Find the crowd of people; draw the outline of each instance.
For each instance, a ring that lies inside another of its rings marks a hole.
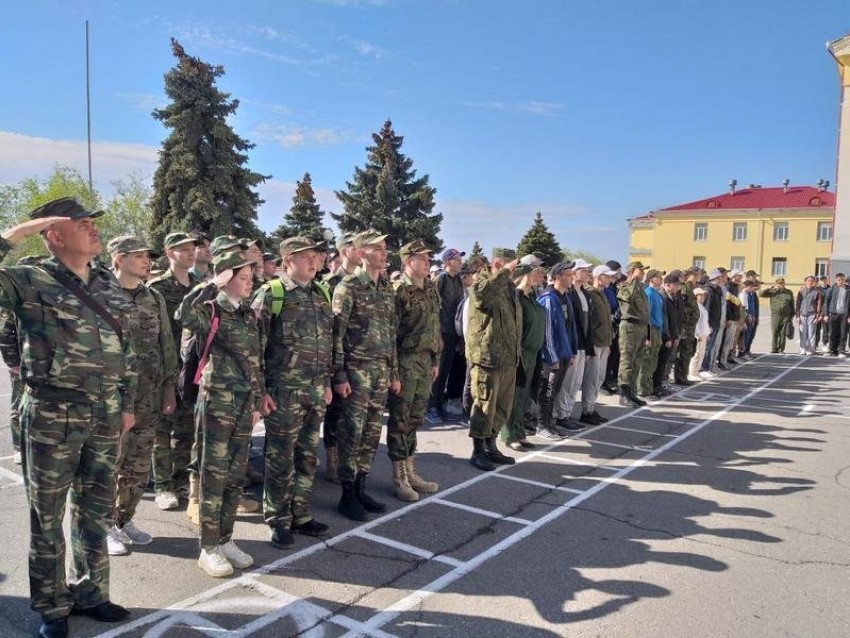
[[[126,619],[128,611],[108,599],[109,559],[155,540],[136,523],[136,510],[153,474],[154,503],[162,510],[177,510],[182,500],[199,533],[199,567],[212,577],[225,577],[255,562],[232,539],[236,514],[261,509],[274,548],[292,548],[295,533],[324,539],[331,528],[314,517],[310,505],[322,438],[325,450],[325,478],[340,485],[339,513],[358,522],[387,509],[367,488],[387,409],[387,450],[392,467],[394,497],[409,503],[440,489],[416,470],[417,431],[423,423],[454,419],[468,423],[472,465],[483,472],[516,462],[498,447],[497,438],[518,453],[535,447],[531,437],[553,442],[607,421],[598,410],[599,392],[619,395],[620,406],[638,407],[748,360],[759,321],[758,295],[769,298],[774,352],[783,351],[792,319],[798,320],[802,352],[813,353],[821,337],[832,355],[845,355],[850,297],[843,274],[830,286],[810,277],[795,297],[781,279],[764,291],[756,273],[718,268],[708,274],[695,267],[663,273],[638,262],[593,264],[578,258],[545,265],[539,257],[496,247],[490,260],[449,248],[434,267],[431,250],[421,241],[411,241],[398,250],[399,271],[388,271],[387,236],[373,230],[341,235],[333,248],[305,237],[289,237],[271,254],[260,239],[174,231],[165,238],[163,254],[137,237],[123,236],[108,242],[109,267],[100,264],[101,247],[93,212],[66,197],[34,209],[29,220],[2,233],[0,258],[22,239],[40,233],[49,253],[0,269],[1,350],[13,380],[13,439],[25,480],[31,524],[29,562],[32,608],[42,615],[41,637],[66,636],[71,612],[110,622]],[[65,575],[63,521],[67,495],[71,494],[73,583]],[[252,432],[261,419],[266,429],[261,472],[249,464]],[[262,505],[249,499],[243,488],[262,482]],[[166,260],[164,272],[153,271],[157,258]]]

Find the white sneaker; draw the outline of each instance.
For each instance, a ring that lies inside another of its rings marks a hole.
[[[246,569],[254,564],[254,560],[250,555],[238,548],[232,540],[220,545],[219,548],[222,554],[233,567],[237,569]]]
[[[15,451],[13,455],[13,460],[14,464],[19,465],[21,465],[22,459],[22,455],[20,451]]]
[[[198,561],[198,566],[209,575],[216,578],[220,578],[232,575],[234,571],[233,566],[223,554],[220,546],[210,550],[202,549]]]
[[[699,382],[704,379],[698,374],[694,375],[690,375],[688,376],[688,380],[692,382]]]
[[[123,541],[122,543],[120,531],[116,526],[112,526],[109,530],[107,536],[107,540],[108,554],[111,556],[116,556],[125,555],[130,552]]]
[[[166,491],[157,493],[155,499],[155,503],[160,510],[171,510],[176,509],[179,505],[178,497],[172,492]]]
[[[149,534],[137,528],[132,521],[128,521],[122,528],[118,530],[122,541],[125,544],[139,545],[140,546],[148,545],[153,541],[153,537]]]

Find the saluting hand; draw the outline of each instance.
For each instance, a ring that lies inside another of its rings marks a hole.
[[[231,280],[235,272],[231,269],[228,269],[216,275],[212,280],[212,281],[216,288],[221,289],[227,285]]]
[[[68,221],[69,217],[55,216],[25,221],[26,222],[16,225],[2,233],[2,237],[13,244],[27,237],[33,236],[47,229],[55,223],[62,221]]]

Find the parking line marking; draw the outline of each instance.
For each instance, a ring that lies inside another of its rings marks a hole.
[[[24,483],[23,477],[17,473],[6,469],[0,466],[0,475],[4,476],[11,480],[13,484],[19,485]]]
[[[560,486],[523,478],[502,473],[495,476],[498,478],[536,486],[552,490],[556,490],[576,494],[580,494],[584,491],[581,490]]]
[[[594,463],[559,457],[559,456],[549,454],[541,453],[538,458],[544,458],[571,465],[596,468],[614,472],[618,471],[618,468]]]
[[[594,439],[590,439],[584,438],[583,440],[593,443],[617,448],[644,452],[653,450],[653,448],[644,446],[634,446],[622,444],[613,443]]]
[[[663,437],[676,438],[677,435],[665,434],[658,433],[634,428],[629,428],[618,426],[611,426],[603,425],[603,427],[609,427],[609,428],[623,431],[632,432]]]
[[[492,511],[438,498],[432,500],[432,503],[447,506],[494,519],[507,521],[518,524],[528,526],[534,522],[529,520],[511,516],[506,516]]]
[[[642,415],[634,415],[633,418],[661,422],[671,424],[685,425],[689,422],[685,421],[679,421],[670,419],[666,419],[657,417],[653,417]]]
[[[412,545],[368,532],[359,532],[357,536],[363,539],[367,540],[393,548],[403,552],[411,554],[427,560],[433,560],[457,567],[461,565],[462,561],[446,556],[437,554]]]

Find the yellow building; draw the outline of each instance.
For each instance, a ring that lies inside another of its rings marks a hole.
[[[800,285],[808,274],[824,275],[828,273],[832,242],[835,195],[828,190],[829,182],[822,182],[815,186],[750,187],[737,190],[733,179],[726,194],[653,211],[646,215],[629,219],[630,234],[629,261],[638,260],[663,271],[697,265],[709,271],[719,266],[744,270],[755,270],[763,281],[771,281],[777,277],[785,277],[789,286]]]

